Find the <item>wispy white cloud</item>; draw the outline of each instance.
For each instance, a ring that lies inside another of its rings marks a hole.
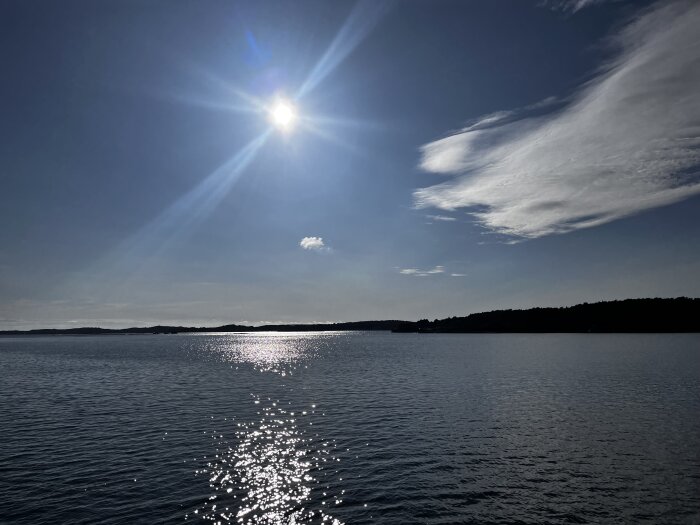
[[[450,273],[451,277],[465,277],[466,275],[467,274],[461,273]]]
[[[493,231],[525,238],[532,238],[599,225],[648,209],[672,203],[700,193],[700,3],[687,1],[671,3],[643,13],[625,27],[615,41],[620,53],[562,107],[543,115],[522,118],[520,113],[502,112],[488,115],[456,134],[423,146],[421,167],[427,171],[456,175],[454,180],[415,191],[416,206],[452,210],[465,207],[483,225]]]
[[[330,251],[330,247],[326,245],[321,237],[316,237],[312,236],[310,237],[305,237],[301,240],[299,244],[303,249],[321,252]]]
[[[452,222],[457,220],[456,218],[448,216],[442,215],[434,215],[428,214],[430,215],[426,215],[427,218],[434,221]]]
[[[432,275],[441,274],[445,272],[444,266],[440,266],[438,265],[431,269],[426,269],[428,270],[413,268],[399,269],[399,274],[420,277],[424,277]]]
[[[595,5],[611,1],[614,0],[543,0],[539,5],[551,8],[552,10],[575,13],[582,9]]]

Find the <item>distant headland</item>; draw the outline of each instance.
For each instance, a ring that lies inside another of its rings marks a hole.
[[[16,330],[0,331],[0,335],[87,335],[132,334],[166,334],[216,332],[256,332],[331,331],[391,331],[397,333],[649,333],[700,332],[700,298],[667,298],[631,299],[578,304],[574,306],[557,308],[553,307],[518,310],[498,310],[430,321],[425,319],[416,322],[395,320],[364,321],[317,324],[279,324],[259,326],[251,326],[231,324],[214,327],[153,326],[116,329],[89,327],[62,329],[37,329],[24,331]]]
[[[396,332],[473,333],[649,333],[700,332],[700,298],[671,298],[631,299],[579,304],[571,307],[553,308],[535,308],[523,310],[499,310],[431,321],[426,319],[416,322],[403,323],[392,330]]]

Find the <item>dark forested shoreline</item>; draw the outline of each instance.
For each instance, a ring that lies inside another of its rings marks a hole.
[[[82,335],[137,334],[169,334],[207,332],[324,331],[383,331],[425,333],[612,333],[643,333],[700,332],[700,298],[689,298],[682,297],[670,299],[631,299],[581,304],[569,307],[553,308],[536,308],[521,310],[498,310],[430,321],[426,319],[415,322],[392,320],[349,322],[318,324],[281,324],[258,326],[249,326],[232,324],[215,327],[156,326],[119,329],[89,327],[66,329],[48,329],[0,331],[0,335]]]
[[[581,304],[569,307],[555,308],[535,308],[523,310],[500,310],[430,321],[426,319],[416,322],[402,323],[393,330],[399,332],[479,333],[643,333],[700,332],[700,299],[683,297],[671,299],[632,299]]]

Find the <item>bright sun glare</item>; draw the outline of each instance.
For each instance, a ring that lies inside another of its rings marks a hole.
[[[293,126],[297,117],[296,109],[290,102],[283,100],[279,100],[274,103],[269,111],[270,120],[277,128],[283,131],[289,131]]]

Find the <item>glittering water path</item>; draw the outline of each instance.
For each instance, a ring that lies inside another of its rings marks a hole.
[[[0,338],[0,523],[91,523],[200,522],[256,524],[295,523],[598,523],[699,523],[700,513],[700,335],[467,335],[301,333],[102,337]]]
[[[286,407],[292,403],[268,398],[262,401],[258,395],[251,393],[254,405],[259,405],[254,420],[227,424],[224,419],[224,428],[236,430],[232,433],[233,443],[224,433],[212,435],[216,443],[216,454],[197,474],[208,475],[213,494],[192,514],[216,522],[236,521],[243,524],[320,523],[342,524],[328,512],[331,506],[342,504],[342,494],[330,495],[330,486],[321,484],[328,475],[327,464],[333,465],[341,459],[335,455],[332,444],[313,432],[313,422],[306,419],[316,414],[316,405],[295,411]],[[272,374],[271,382],[293,375],[295,369],[316,356],[313,343],[324,337],[332,337],[339,334],[328,333],[320,336],[316,334],[271,334],[250,338],[216,340],[206,348],[215,354],[225,363],[234,363],[236,372],[240,366],[250,365],[259,373]],[[315,509],[311,501],[312,490],[319,490],[324,499]],[[331,474],[339,471],[330,469]]]

